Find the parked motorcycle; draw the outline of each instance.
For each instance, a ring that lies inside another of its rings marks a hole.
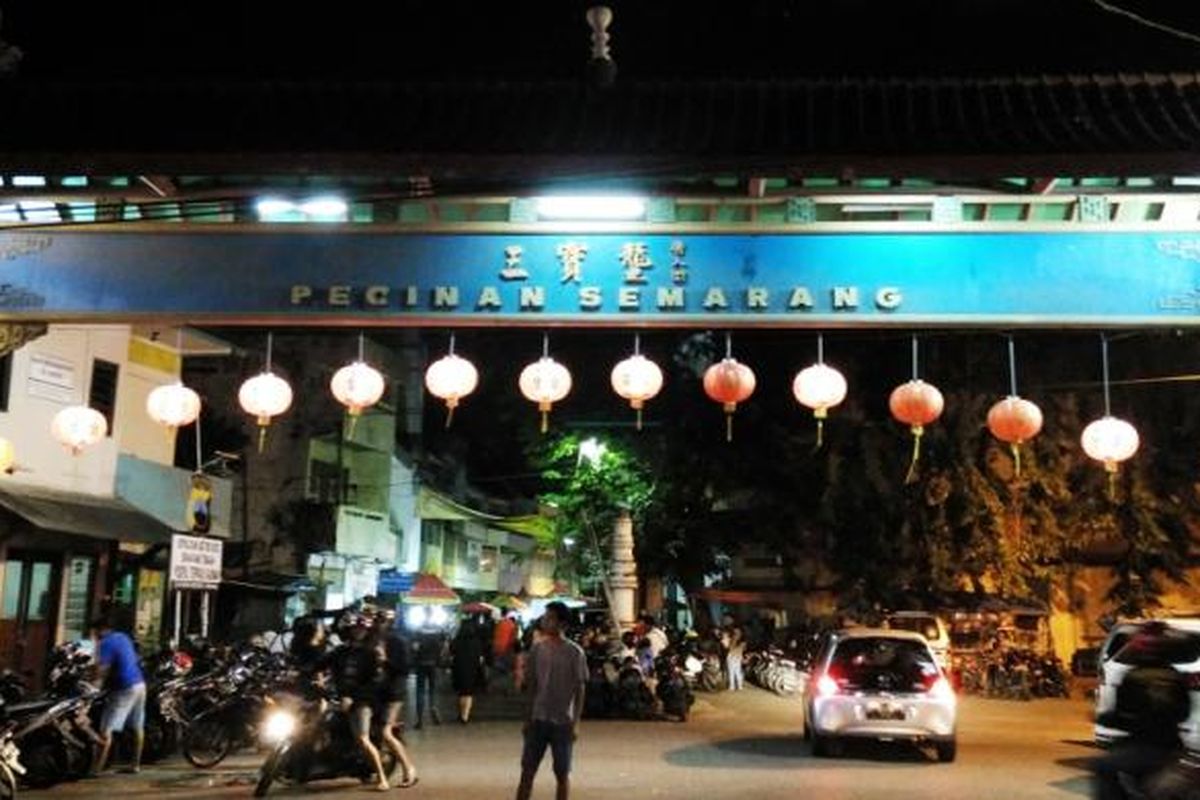
[[[20,760],[20,751],[15,742],[14,737],[16,726],[14,722],[7,720],[0,726],[0,800],[15,800],[17,793],[17,784],[20,778],[24,776],[26,771]]]
[[[656,692],[664,713],[678,718],[680,722],[686,722],[695,698],[686,678],[679,656],[672,654],[660,656],[656,663],[657,688]]]

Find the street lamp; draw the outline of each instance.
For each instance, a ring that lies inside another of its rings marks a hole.
[[[577,464],[586,460],[593,469],[597,469],[603,456],[607,451],[607,447],[593,436],[580,443]]]

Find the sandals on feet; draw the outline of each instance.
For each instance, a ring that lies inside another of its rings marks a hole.
[[[419,776],[414,776],[410,778],[406,778],[401,782],[396,785],[396,788],[407,789],[416,786],[419,782]]]

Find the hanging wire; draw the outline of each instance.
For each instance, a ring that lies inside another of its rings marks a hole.
[[[272,358],[273,336],[273,332],[268,332],[267,338],[266,357],[266,372],[270,372],[272,365]]]
[[[916,334],[912,335],[912,378],[914,381],[918,380],[918,342]]]
[[[548,333],[543,333],[543,345],[542,358],[549,358],[549,338]]]
[[[1111,416],[1110,389],[1109,360],[1108,349],[1108,338],[1107,334],[1101,334],[1103,377],[1103,385],[1105,416]]]
[[[823,355],[824,351],[823,344],[823,334],[818,333],[818,340],[817,344],[818,348],[818,353],[817,364],[823,364]]]
[[[454,355],[455,351],[455,333],[450,333],[448,353],[450,355]]]
[[[726,347],[725,358],[728,359],[732,358],[732,339],[731,332],[727,331],[725,335],[725,341]]]
[[[1015,346],[1013,337],[1009,335],[1008,340],[1009,367],[1010,377],[1010,396],[1017,396],[1017,386],[1015,360]]]
[[[635,333],[634,346],[634,356],[640,355],[640,334]]]
[[[358,361],[363,363],[364,359],[364,349],[365,345],[364,340],[364,335],[361,330],[358,339]]]
[[[196,473],[203,473],[203,467],[201,431],[201,419],[202,407],[194,421],[196,460]]]
[[[1127,18],[1143,26],[1195,43],[1200,43],[1200,35],[1184,30],[1144,17],[1125,8],[1116,5],[1105,0],[1091,0],[1094,4],[1104,11]]]

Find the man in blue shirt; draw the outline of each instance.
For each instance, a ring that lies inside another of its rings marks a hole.
[[[132,730],[134,735],[134,748],[130,772],[139,772],[144,739],[144,727],[146,687],[135,647],[129,636],[122,632],[113,630],[112,624],[102,618],[92,624],[93,635],[98,635],[97,662],[101,684],[110,690],[103,713],[101,725],[101,747],[92,766],[92,774],[98,774],[106,765],[111,748],[114,732],[120,730]]]

